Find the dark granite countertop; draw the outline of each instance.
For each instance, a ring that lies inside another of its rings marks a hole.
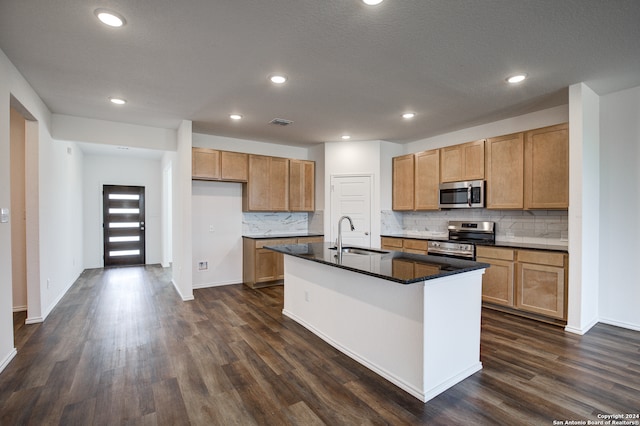
[[[568,253],[568,247],[563,245],[540,244],[532,243],[527,243],[512,241],[497,241],[494,243],[477,243],[477,245],[497,247],[520,249],[526,249],[548,251],[554,251]],[[422,240],[437,241],[445,241],[449,239],[447,237],[433,236],[422,236],[411,234],[385,234],[380,237],[385,237]]]
[[[485,263],[444,257],[413,254],[394,251],[378,250],[380,252],[371,255],[351,254],[345,252],[339,260],[332,243],[319,243],[269,246],[264,247],[278,252],[315,262],[383,279],[402,284],[410,284],[490,267]]]
[[[243,238],[254,239],[271,239],[286,238],[309,237],[321,237],[325,234],[317,233],[292,233],[290,234],[261,234],[247,235],[243,235]]]

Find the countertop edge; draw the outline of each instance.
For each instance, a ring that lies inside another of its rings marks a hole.
[[[435,275],[432,275],[405,280],[387,275],[379,274],[350,266],[329,262],[322,259],[302,255],[285,250],[284,247],[290,247],[296,245],[284,245],[280,246],[265,246],[264,248],[284,254],[310,261],[341,269],[346,270],[405,285],[418,283],[445,277],[460,274],[490,267],[490,265],[484,262],[466,261],[475,264],[467,268],[462,268],[455,271],[445,271]],[[394,252],[400,254],[406,259],[443,261],[443,257],[415,254],[411,254],[400,252]],[[389,250],[385,250],[391,254],[395,251]],[[302,243],[304,244],[296,244],[301,246],[310,245]],[[327,244],[325,243],[314,243],[317,244]]]

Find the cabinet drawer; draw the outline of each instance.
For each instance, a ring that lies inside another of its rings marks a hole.
[[[518,262],[527,263],[564,267],[564,254],[556,252],[536,251],[518,250],[517,254],[518,258]]]
[[[314,243],[322,242],[324,241],[324,237],[320,236],[315,236],[317,237],[301,237],[297,239],[297,243],[301,244]]]
[[[419,251],[425,252],[426,254],[428,247],[428,241],[424,240],[423,240],[404,239],[404,244],[403,246],[406,251],[412,250],[412,252]]]
[[[381,245],[385,247],[392,247],[400,249],[402,249],[403,245],[403,240],[400,238],[382,237],[381,240]]]
[[[481,246],[477,246],[476,251],[476,257],[482,257],[502,260],[513,261],[514,259],[514,250],[505,248],[500,248]]]
[[[296,244],[297,242],[297,238],[279,238],[277,239],[257,240],[256,243],[255,248],[258,249],[266,246],[285,245],[292,244]]]

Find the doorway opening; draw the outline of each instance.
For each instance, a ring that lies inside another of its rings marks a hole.
[[[141,265],[145,263],[145,187],[136,186],[104,185],[103,190],[104,267],[118,266]]]

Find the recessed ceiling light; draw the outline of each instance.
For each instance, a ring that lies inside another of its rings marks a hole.
[[[411,112],[407,112],[402,114],[402,118],[407,119],[411,119],[415,117],[416,115],[416,113]]]
[[[349,135],[343,135],[342,134],[341,139],[346,140],[348,140],[352,137]]]
[[[519,83],[523,81],[527,78],[527,74],[519,74],[508,77],[506,80],[509,83],[514,84]]]
[[[242,119],[242,115],[238,114],[232,114],[228,117],[230,117],[230,119],[234,120],[238,120]]]
[[[275,84],[283,84],[287,81],[287,77],[283,75],[276,74],[269,76],[270,81]]]
[[[115,97],[111,97],[109,98],[110,102],[111,102],[118,105],[124,105],[127,101],[124,99]]]
[[[122,27],[126,22],[123,16],[115,12],[104,9],[96,9],[94,13],[100,21],[106,25],[113,27]]]
[[[370,5],[377,5],[381,3],[382,3],[383,0],[362,0],[365,4]]]

